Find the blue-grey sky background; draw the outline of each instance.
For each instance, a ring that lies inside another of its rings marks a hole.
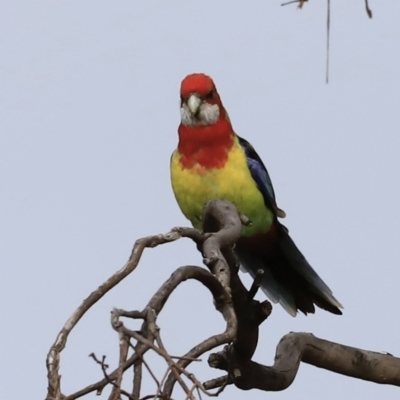
[[[271,365],[279,339],[289,331],[306,331],[327,339],[367,349],[400,355],[399,331],[400,275],[399,215],[400,189],[399,164],[400,136],[400,2],[396,0],[370,1],[375,18],[368,20],[363,1],[332,1],[330,85],[325,84],[326,1],[311,0],[301,11],[294,6],[281,7],[279,1],[118,1],[88,0],[2,2],[1,22],[1,135],[0,140],[1,198],[1,371],[0,394],[3,399],[43,399],[47,390],[45,356],[62,324],[89,293],[124,264],[137,237],[169,231],[173,226],[188,225],[175,203],[169,180],[169,157],[177,143],[177,127],[179,123],[179,83],[190,72],[204,72],[212,75],[237,132],[255,145],[273,180],[279,205],[288,213],[285,223],[299,247],[346,308],[341,318],[318,310],[314,316],[292,318],[278,305],[262,328],[255,361]],[[191,241],[181,241],[146,251],[138,270],[91,309],[71,335],[61,360],[62,390],[66,395],[102,377],[101,372],[87,354],[107,355],[109,364],[116,366],[119,342],[108,321],[111,308],[141,309],[158,287],[182,264],[201,264],[201,258]],[[158,320],[166,346],[174,354],[183,353],[206,336],[223,330],[224,322],[214,309],[208,291],[191,281],[177,289]],[[231,386],[220,397],[224,399],[318,399],[331,400],[339,398],[398,399],[400,389],[359,381],[302,364],[293,386],[281,393],[242,392]],[[190,368],[202,381],[221,374],[208,367],[205,361]],[[155,357],[148,358],[160,376],[165,364]],[[153,382],[146,376],[142,395],[154,392]]]

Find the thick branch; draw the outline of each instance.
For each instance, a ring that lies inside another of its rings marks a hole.
[[[178,362],[178,366],[182,369],[187,367],[190,363],[189,358],[194,358],[218,346],[233,342],[231,349],[232,354],[237,358],[248,361],[252,357],[258,341],[258,327],[268,316],[272,310],[269,302],[260,303],[253,299],[238,277],[238,263],[232,248],[240,236],[243,223],[250,224],[249,220],[240,214],[235,206],[225,200],[213,200],[206,204],[203,214],[203,229],[206,234],[212,233],[204,238],[204,242],[199,247],[203,254],[206,264],[216,276],[223,286],[231,295],[234,312],[232,320],[228,320],[227,329],[223,334],[212,336],[193,348]],[[176,379],[171,371],[166,382],[163,393],[167,396],[171,396]]]
[[[255,388],[267,391],[285,390],[295,379],[301,361],[322,368],[345,375],[379,383],[400,386],[400,359],[392,356],[358,349],[323,340],[306,333],[291,333],[283,337],[278,345],[274,364],[271,368],[251,361],[257,344],[259,326],[272,311],[269,301],[259,302],[253,299],[260,284],[262,270],[256,277],[250,291],[245,288],[238,275],[238,262],[232,248],[240,236],[242,223],[249,223],[232,204],[221,200],[214,200],[206,205],[203,217],[205,234],[191,228],[176,228],[167,234],[153,236],[138,240],[126,265],[112,276],[88,297],[67,321],[50,350],[47,360],[49,386],[47,400],[73,400],[97,389],[98,395],[107,384],[114,385],[110,398],[116,399],[123,395],[129,398],[139,398],[142,364],[148,368],[143,356],[151,348],[168,361],[168,377],[157,382],[157,396],[170,398],[175,382],[179,380],[188,397],[192,398],[193,390],[221,387],[233,383],[239,388],[246,390]],[[188,237],[194,240],[212,274],[203,268],[192,266],[182,267],[175,271],[153,296],[143,311],[132,311],[114,310],[111,324],[120,334],[120,354],[119,367],[100,381],[66,397],[61,394],[59,370],[60,354],[65,346],[69,334],[88,309],[136,268],[144,248],[173,241],[182,237]],[[156,319],[171,294],[179,284],[188,279],[195,279],[204,284],[212,294],[216,308],[222,313],[226,323],[226,330],[203,341],[175,362],[162,343]],[[227,344],[223,351],[210,355],[209,366],[227,371],[228,375],[213,380],[203,385],[185,369],[191,362],[204,353],[223,344]],[[123,373],[135,363],[133,396],[121,389]],[[143,323],[140,332],[128,330],[119,317],[142,319]],[[192,381],[193,387],[189,390],[180,376],[183,372]],[[135,353],[128,357],[130,338],[136,339]]]
[[[221,283],[224,288],[230,293],[230,280],[231,272],[228,264],[222,253],[222,250],[233,246],[239,238],[241,233],[242,225],[241,217],[238,212],[237,208],[229,202],[222,200],[214,200],[207,203],[203,212],[203,231],[206,233],[213,233],[204,242],[202,248],[205,263],[211,270]]]
[[[212,366],[230,371],[230,378],[237,387],[244,390],[254,389],[254,388],[266,391],[281,391],[291,385],[295,378],[301,361],[321,368],[352,377],[382,384],[400,386],[400,359],[389,355],[355,348],[320,339],[309,333],[289,333],[282,338],[277,347],[274,366],[268,367],[251,361],[240,367],[240,373],[233,374],[230,365],[229,352],[221,352],[216,354],[212,360]]]
[[[231,275],[237,273],[235,258],[232,247],[240,237],[243,222],[250,223],[247,219],[240,215],[236,207],[229,202],[222,200],[214,200],[207,203],[204,209],[203,216],[203,231],[206,233],[213,233],[204,237],[204,242],[199,246],[203,254],[205,264],[206,264],[217,278],[227,293],[231,293]],[[186,368],[190,363],[190,359],[198,357],[206,352],[223,344],[229,343],[234,340],[238,328],[236,316],[232,306],[231,300],[226,304],[231,312],[228,319],[224,315],[227,325],[225,332],[221,334],[212,336],[191,349],[177,364],[182,369]],[[171,396],[176,379],[172,371],[168,376],[163,393],[167,396]],[[224,253],[228,253],[232,265],[228,264]]]
[[[223,200],[214,200],[207,203],[204,209],[203,218],[203,228],[204,232],[214,232],[211,237],[207,238],[204,242],[202,248],[203,253],[207,259],[214,254],[214,259],[218,261],[217,268],[212,269],[212,272],[218,276],[220,273],[223,277],[221,283],[229,285],[230,292],[232,299],[237,320],[237,329],[235,339],[231,350],[243,361],[250,360],[256,348],[258,340],[259,325],[270,315],[272,308],[268,300],[260,304],[258,301],[253,300],[256,290],[253,286],[250,293],[242,283],[238,275],[238,271],[239,263],[233,250],[233,246],[239,238],[242,230],[242,224],[250,225],[252,223],[245,216],[240,215],[236,207],[232,204]],[[254,286],[259,286],[258,277]]]

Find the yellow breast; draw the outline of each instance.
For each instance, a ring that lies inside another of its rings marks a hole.
[[[242,235],[249,236],[258,233],[267,232],[272,224],[274,216],[272,212],[265,206],[264,199],[250,173],[244,152],[237,139],[230,151],[226,164],[223,168],[207,169],[198,164],[189,169],[183,167],[180,161],[181,156],[177,149],[173,154],[171,160],[171,180],[174,193],[179,206],[184,215],[189,219],[195,228],[201,228],[201,218],[204,205],[210,200],[218,198],[228,200],[237,206],[241,213],[250,218],[252,222],[252,227],[243,227]]]

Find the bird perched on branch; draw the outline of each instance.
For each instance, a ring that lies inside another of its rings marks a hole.
[[[332,292],[312,268],[290,237],[287,229],[278,221],[286,215],[277,205],[274,191],[270,177],[262,161],[250,143],[235,134],[228,116],[212,79],[204,74],[196,73],[188,76],[181,82],[181,123],[178,129],[179,143],[171,158],[171,178],[173,190],[180,209],[196,229],[201,227],[202,209],[208,201],[214,199],[225,199],[236,205],[240,212],[252,220],[252,226],[243,226],[241,236],[235,247],[242,268],[254,277],[258,269],[264,270],[261,288],[274,303],[279,302],[290,315],[296,316],[298,310],[306,314],[315,312],[315,305],[334,314],[341,314],[341,305]]]

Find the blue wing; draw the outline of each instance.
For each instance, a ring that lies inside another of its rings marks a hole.
[[[267,170],[261,159],[254,149],[252,145],[244,139],[238,136],[239,143],[245,152],[247,159],[247,163],[250,170],[252,176],[263,196],[266,206],[270,209],[274,211],[277,216],[282,218],[285,217],[285,212],[277,207],[275,194],[271,180]]]

